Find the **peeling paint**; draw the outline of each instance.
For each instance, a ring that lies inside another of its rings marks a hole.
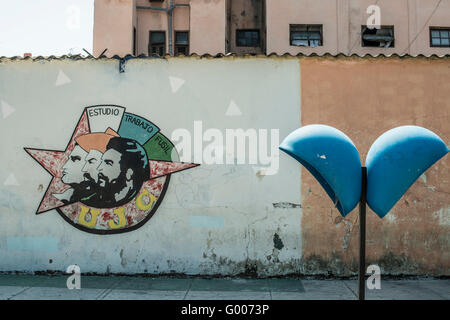
[[[391,212],[385,216],[386,221],[388,221],[390,223],[395,223],[397,219],[397,218],[394,213],[395,212]],[[407,202],[404,203],[407,204]]]
[[[123,257],[124,251],[124,249],[121,249],[120,254],[119,254],[121,259],[121,263],[122,267],[124,267],[125,268],[127,264],[127,262],[125,258]]]
[[[284,245],[281,239],[277,233],[275,233],[273,239],[274,247],[279,250],[283,249]]]
[[[302,207],[301,204],[297,204],[289,202],[279,202],[277,203],[273,203],[273,207],[276,208],[286,209],[293,208],[300,208]]]
[[[433,213],[434,216],[438,218],[438,222],[440,226],[444,226],[446,227],[450,226],[450,207],[445,207],[447,208],[442,208],[436,212]]]
[[[424,173],[419,177],[423,182],[425,185],[427,182],[427,178],[426,173]]]

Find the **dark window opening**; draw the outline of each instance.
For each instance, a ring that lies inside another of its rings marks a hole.
[[[450,28],[436,27],[430,27],[430,46],[433,47],[450,47]]]
[[[395,47],[394,26],[382,26],[378,29],[376,28],[370,29],[366,26],[362,26],[361,31],[362,29],[362,47],[374,47],[393,48]]]
[[[150,31],[149,53],[149,55],[153,56],[155,55],[164,56],[166,52],[166,42],[165,31]]]
[[[290,45],[294,46],[315,47],[323,45],[323,34],[322,29],[323,29],[322,25],[310,25],[302,24],[300,25],[290,25]]]
[[[259,47],[260,45],[260,34],[259,30],[236,30],[236,46],[245,47]]]
[[[185,31],[176,31],[175,34],[175,55],[182,54],[186,56],[189,55],[189,32]]]
[[[136,28],[134,28],[133,31],[133,55],[136,56]]]

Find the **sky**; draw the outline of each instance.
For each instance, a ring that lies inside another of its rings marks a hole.
[[[81,54],[86,55],[83,48],[92,53],[93,41],[93,28],[94,0],[0,0],[0,56],[23,56],[27,51],[34,56],[48,56],[52,55],[59,56],[65,54]]]

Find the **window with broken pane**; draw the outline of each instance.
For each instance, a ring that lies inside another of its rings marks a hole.
[[[361,31],[362,37],[362,47],[372,47],[391,48],[395,48],[394,26],[382,26],[379,28],[372,28],[372,29],[367,26],[361,26],[362,33]]]
[[[239,29],[241,30],[236,30],[236,46],[249,47],[259,47],[260,45],[260,35],[259,30],[247,30]]]
[[[435,27],[431,27],[430,30],[430,37],[431,47],[450,47],[450,28]]]
[[[315,47],[323,45],[322,29],[323,29],[322,25],[310,25],[303,24],[299,25],[290,25],[290,46],[296,46]]]

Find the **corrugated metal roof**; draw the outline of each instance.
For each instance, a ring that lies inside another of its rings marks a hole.
[[[413,56],[408,54],[400,55],[396,53],[388,55],[382,54],[373,55],[369,54],[360,55],[356,54],[347,55],[342,53],[336,54],[327,53],[321,54],[314,53],[308,54],[300,53],[296,55],[293,55],[289,53],[282,54],[272,53],[266,55],[262,54],[237,54],[233,53],[225,54],[220,53],[215,55],[207,54],[197,55],[199,54],[193,53],[187,56],[181,55],[171,55],[167,54],[163,56],[159,57],[144,55],[135,56],[131,55],[122,56],[116,55],[112,57],[106,57],[105,55],[97,57],[79,55],[45,56],[27,57],[17,56],[9,57],[1,56],[0,61],[11,60],[31,60],[35,61],[42,60],[63,60],[67,59],[74,60],[88,60],[111,59],[125,60],[134,59],[162,59],[178,57],[212,58],[244,57],[258,57],[262,58],[267,57],[287,57],[291,58],[300,57],[340,58],[415,58],[438,59],[450,58],[450,53],[443,55],[432,54],[428,55],[421,54]]]

